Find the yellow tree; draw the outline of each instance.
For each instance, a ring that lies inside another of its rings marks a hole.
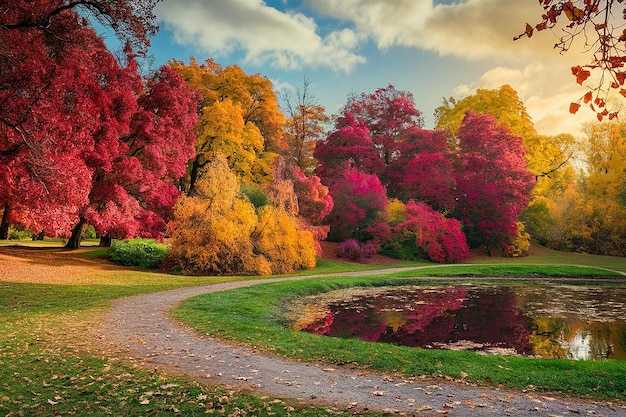
[[[216,152],[224,154],[227,158],[230,167],[245,183],[268,183],[271,178],[270,164],[276,151],[284,146],[283,139],[284,116],[279,108],[278,101],[271,82],[265,77],[258,75],[247,75],[239,66],[229,66],[224,68],[211,59],[200,65],[193,57],[188,66],[176,60],[170,64],[183,78],[189,86],[199,91],[202,97],[199,110],[199,119],[197,131],[196,157],[191,162],[186,186],[188,193],[192,193],[195,183]]]
[[[169,253],[172,263],[178,266],[182,272],[192,275],[254,275],[290,273],[303,268],[313,268],[315,264],[315,246],[311,232],[297,230],[295,218],[289,215],[282,206],[265,205],[257,210],[247,197],[240,192],[240,179],[229,169],[227,160],[222,154],[216,153],[204,172],[197,181],[193,193],[180,201],[176,210],[172,229],[171,249]]]
[[[554,225],[550,245],[559,249],[619,256],[626,255],[626,191],[626,124],[617,122],[596,122],[585,125],[583,131],[587,137],[578,142],[584,165],[577,185],[573,185],[559,198],[555,199],[555,205],[551,209]]]
[[[250,237],[255,230],[258,220],[254,206],[239,195],[239,182],[235,174],[231,172],[224,156],[217,153],[213,160],[209,163],[205,174],[198,179],[192,195],[182,198],[175,212],[170,250],[169,255],[174,262],[186,275],[224,275],[269,273],[270,269],[266,261],[255,253]]]

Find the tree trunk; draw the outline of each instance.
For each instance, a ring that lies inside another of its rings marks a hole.
[[[5,204],[2,217],[0,224],[0,239],[3,240],[8,240],[9,230],[8,218],[9,212],[9,205]]]
[[[86,224],[86,220],[81,216],[79,221],[72,230],[71,235],[65,246],[66,249],[79,249],[84,225]]]
[[[100,240],[99,247],[111,247],[112,240],[111,235],[107,233],[107,234],[101,236]]]

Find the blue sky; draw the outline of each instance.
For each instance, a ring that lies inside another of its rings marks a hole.
[[[583,109],[574,117],[568,114],[569,103],[578,99],[586,91],[575,83],[570,71],[572,65],[586,63],[588,58],[575,51],[561,55],[551,47],[556,41],[554,33],[542,32],[531,39],[511,40],[524,29],[526,22],[536,23],[542,11],[536,0],[198,0],[164,0],[155,8],[161,30],[152,41],[150,52],[158,66],[172,59],[188,62],[191,55],[199,61],[212,58],[224,66],[237,64],[250,74],[257,73],[268,77],[279,92],[286,92],[302,86],[303,79],[307,77],[312,92],[329,113],[336,113],[351,93],[370,92],[390,84],[414,94],[417,108],[424,114],[426,127],[434,127],[433,110],[447,97],[462,98],[480,88],[497,88],[506,82],[516,89],[524,102],[539,132],[544,134],[577,133],[582,122],[594,117]]]

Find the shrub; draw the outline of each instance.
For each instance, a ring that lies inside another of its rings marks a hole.
[[[410,201],[406,206],[406,221],[395,226],[390,239],[383,243],[381,253],[407,260],[417,260],[425,258],[435,262],[456,262],[465,259],[469,256],[469,251],[465,237],[461,230],[461,224],[455,219],[449,219],[422,202],[417,203]]]
[[[349,239],[341,243],[340,243],[337,255],[338,257],[347,259],[353,261],[357,261],[363,258],[369,258],[373,257],[376,253],[376,247],[374,243],[370,241],[369,242],[361,243],[354,239]]]
[[[129,266],[137,266],[143,268],[154,268],[158,266],[162,260],[166,257],[168,249],[167,245],[158,243],[153,240],[137,238],[131,240],[120,242],[114,242],[110,250],[111,260]]]
[[[23,226],[19,225],[20,226],[12,226],[9,228],[9,232],[8,236],[9,240],[30,240],[32,236],[32,234],[30,230],[25,230]]]

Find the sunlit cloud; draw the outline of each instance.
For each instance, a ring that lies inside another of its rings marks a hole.
[[[226,1],[180,0],[165,0],[157,6],[156,11],[160,24],[174,34],[175,41],[181,44],[190,44],[212,56],[226,56],[234,52],[243,53],[245,62],[259,66],[266,64],[276,68],[297,69],[304,67],[324,67],[348,73],[356,66],[365,62],[365,58],[355,52],[362,38],[352,30],[344,28],[322,35],[315,20],[297,12],[284,12],[268,6],[262,0],[230,0]]]
[[[540,134],[553,135],[561,133],[576,133],[580,131],[580,126],[587,121],[597,120],[595,114],[584,107],[575,115],[569,114],[569,103],[579,101],[586,90],[574,82],[568,68],[561,68],[555,64],[547,65],[535,62],[520,68],[504,67],[496,67],[484,73],[480,79],[473,83],[459,85],[454,89],[455,97],[461,98],[475,93],[477,89],[499,89],[502,85],[507,84],[517,91],[519,97],[524,103],[528,113],[532,118],[536,129]],[[554,82],[555,79],[562,80],[572,80],[569,82]]]

